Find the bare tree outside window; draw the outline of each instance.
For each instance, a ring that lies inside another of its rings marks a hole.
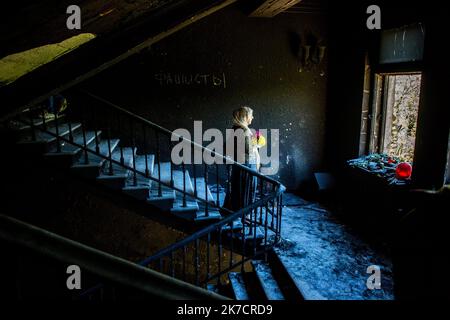
[[[416,135],[417,121],[420,93],[421,74],[404,74],[402,75],[386,75],[384,93],[384,114],[382,128],[381,152],[397,157],[404,161],[412,162],[413,160]]]

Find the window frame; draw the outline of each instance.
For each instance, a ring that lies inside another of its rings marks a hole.
[[[418,71],[410,71],[406,72],[392,72],[378,73],[374,72],[373,77],[373,85],[371,89],[371,101],[369,105],[369,115],[370,123],[368,123],[368,153],[383,153],[386,131],[387,106],[389,97],[388,88],[389,83],[388,78],[389,76],[402,75],[411,75],[418,74],[422,75],[422,72]],[[419,108],[417,116],[418,116],[420,108],[420,101],[419,103]]]
[[[363,99],[361,110],[361,123],[359,135],[360,134],[358,156],[366,155],[374,152],[373,141],[373,128],[376,124],[374,114],[373,112],[376,107],[376,99],[380,99],[380,96],[376,94],[377,80],[377,75],[418,73],[423,74],[424,66],[423,60],[411,61],[407,62],[387,63],[380,64],[378,59],[379,51],[379,46],[381,39],[379,34],[373,40],[372,49],[369,49],[366,53],[364,76]],[[368,98],[366,103],[365,101],[365,95],[368,90]],[[378,128],[377,136],[379,137],[381,133],[380,128]],[[364,115],[365,112],[367,116]]]

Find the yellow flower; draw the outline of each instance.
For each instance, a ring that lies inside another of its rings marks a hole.
[[[266,140],[264,136],[263,135],[259,135],[259,136],[254,135],[252,138],[252,143],[258,147],[260,148],[265,146],[266,144]]]

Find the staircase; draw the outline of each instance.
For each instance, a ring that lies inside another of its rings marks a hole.
[[[138,263],[192,284],[215,291],[228,288],[228,295],[234,298],[267,299],[290,299],[299,300],[302,296],[292,280],[277,260],[272,248],[281,240],[282,194],[285,189],[279,182],[234,162],[230,165],[183,163],[175,166],[170,156],[174,144],[172,132],[90,93],[84,92],[87,97],[96,102],[88,107],[72,108],[66,115],[50,116],[40,107],[26,110],[4,124],[16,142],[17,152],[28,155],[35,163],[42,161],[79,178],[118,192],[132,201],[136,201],[148,206],[149,216],[159,214],[181,220],[197,226],[196,231],[182,240],[167,247]],[[224,198],[229,189],[230,169],[240,169],[244,179],[256,179],[255,199],[243,204],[235,213],[224,206]],[[192,151],[199,147],[202,152],[214,152],[181,137],[188,143]],[[99,284],[86,291],[86,295],[94,296],[103,285]],[[250,264],[253,268],[253,272],[244,269]]]
[[[209,185],[197,177],[194,181],[187,170],[183,171],[174,169],[170,162],[162,162],[155,164],[155,154],[138,154],[136,147],[122,145],[121,140],[107,135],[101,130],[89,130],[85,128],[78,122],[67,122],[64,116],[53,117],[45,119],[39,117],[27,119],[22,116],[15,119],[12,126],[17,140],[18,149],[25,154],[32,154],[43,157],[44,161],[56,167],[65,168],[75,175],[93,181],[115,190],[119,190],[125,195],[147,204],[150,210],[156,208],[164,212],[170,213],[184,219],[192,221],[217,220],[222,218],[219,210],[210,207],[206,215],[203,204],[201,211],[198,201],[194,199],[186,199],[183,204],[183,194],[168,186],[172,185],[179,190],[185,190],[186,194],[193,196],[196,192],[201,199],[207,200],[211,206],[216,204]],[[219,198],[223,201],[224,195],[220,194],[219,186]],[[138,175],[142,171],[145,175]],[[87,145],[85,150],[82,145]],[[133,172],[133,167],[138,172]]]
[[[276,300],[299,301],[307,299],[315,299],[315,297],[309,297],[308,293],[301,289],[295,281],[289,270],[284,264],[277,254],[275,250],[271,249],[264,255],[260,257],[261,259],[255,259],[251,261],[252,270],[245,272],[232,272],[228,273],[228,284],[220,287],[209,287],[208,289],[213,292],[224,295],[236,300],[257,300],[261,301],[268,300]]]

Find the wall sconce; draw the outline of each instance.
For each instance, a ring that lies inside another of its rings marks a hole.
[[[300,63],[299,72],[308,71],[314,71],[319,68],[322,62],[325,55],[326,46],[322,44],[322,40],[317,38],[315,35],[310,32],[306,36],[304,42],[300,37],[300,43],[298,47],[298,58]],[[320,68],[320,76],[325,75],[324,71]]]

